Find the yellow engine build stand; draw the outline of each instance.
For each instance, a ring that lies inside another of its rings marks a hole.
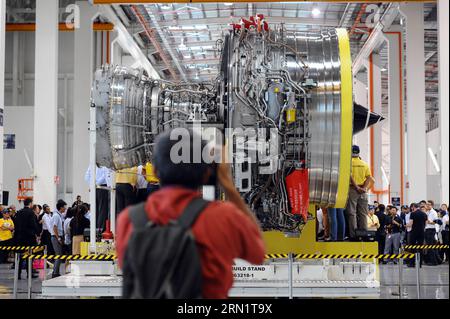
[[[287,237],[283,232],[277,231],[268,231],[263,233],[263,237],[266,245],[266,254],[286,254],[290,253],[299,254],[350,254],[354,255],[358,254],[367,255],[374,255],[378,254],[378,242],[316,242],[316,213],[314,205],[310,205],[309,209],[309,213],[314,216],[314,220],[309,220],[304,227],[299,237]]]

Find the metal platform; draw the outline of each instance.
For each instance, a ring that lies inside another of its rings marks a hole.
[[[65,275],[60,277],[44,281],[42,285],[42,296],[62,296],[121,297],[122,276],[85,276]],[[378,281],[346,281],[312,280],[310,281],[293,281],[292,297],[361,297],[365,298],[374,297],[378,297],[380,293],[380,286]],[[289,281],[264,281],[236,281],[229,294],[230,297],[289,297]]]
[[[369,298],[377,298],[380,294],[380,285],[378,281],[350,281],[310,280],[312,281],[293,281],[292,292],[292,297],[296,298],[327,297],[337,297],[342,298],[346,297]],[[285,281],[249,281],[235,282],[233,287],[229,293],[230,297],[290,297],[289,281]]]
[[[343,262],[332,263],[328,260],[295,261],[291,258],[286,261],[270,261],[263,265],[255,266],[241,260],[236,260],[233,267],[234,285],[229,293],[229,297],[284,297],[288,298],[303,297],[361,297],[365,298],[378,297],[380,293],[380,285],[378,280],[376,264],[368,262]],[[117,297],[121,296],[122,277],[120,271],[114,262],[96,261],[72,261],[71,266],[72,273],[56,278],[47,280],[42,283],[42,296],[66,296]]]
[[[122,290],[122,277],[113,275],[111,276],[80,276],[67,274],[56,278],[43,281],[42,286],[42,296],[70,296],[74,297],[77,296],[88,297],[86,296],[95,297],[117,297],[121,296]]]

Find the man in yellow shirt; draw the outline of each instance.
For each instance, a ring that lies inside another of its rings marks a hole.
[[[13,236],[12,232],[14,229],[14,224],[10,216],[10,211],[7,209],[3,211],[3,218],[0,219],[0,246],[11,246],[12,244],[12,240]],[[6,262],[7,257],[8,255],[8,251],[6,251],[0,250],[0,264]]]
[[[352,150],[352,163],[350,183],[349,193],[348,197],[346,210],[349,230],[349,235],[350,239],[355,239],[356,235],[355,233],[356,229],[367,231],[368,207],[368,197],[367,193],[374,181],[368,164],[360,159],[360,149],[358,145],[353,145]]]
[[[131,167],[133,168],[128,168],[117,171],[115,175],[116,191],[116,213],[118,214],[127,207],[136,203],[136,195],[137,173],[137,167]]]
[[[153,169],[153,165],[149,162],[147,162],[145,167],[146,175],[146,179],[148,183],[147,188],[147,196],[156,191],[159,190],[160,186],[159,184],[159,180],[155,173]]]

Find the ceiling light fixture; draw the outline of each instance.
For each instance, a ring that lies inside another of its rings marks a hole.
[[[226,6],[231,6],[234,4],[232,3],[222,3]]]
[[[318,17],[321,13],[320,9],[319,9],[316,7],[317,8],[313,8],[312,11],[312,16],[314,17]]]
[[[169,5],[163,4],[162,6],[161,4],[161,9],[164,10],[168,10],[172,9],[171,5]]]
[[[440,167],[436,157],[434,153],[433,154],[433,150],[429,147],[428,148],[428,152],[434,166],[436,171],[439,173],[440,171]]]

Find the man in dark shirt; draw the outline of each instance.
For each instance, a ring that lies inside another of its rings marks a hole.
[[[408,245],[421,245],[424,243],[425,231],[425,226],[427,218],[426,209],[426,204],[420,204],[413,203],[411,206],[411,211],[410,220],[407,226],[411,228]],[[409,261],[408,267],[415,267],[415,259],[411,258]],[[422,258],[420,258],[420,264],[422,264]],[[415,249],[410,251],[415,252]],[[416,251],[421,251],[420,249]]]
[[[24,208],[17,213],[14,223],[15,223],[16,245],[19,246],[32,246],[37,245],[37,237],[39,233],[39,230],[36,216],[32,209],[32,199],[28,198],[24,200]],[[19,272],[18,278],[21,279],[21,270],[25,267],[25,263],[20,258],[19,267]],[[28,267],[27,270],[28,273]]]
[[[389,215],[385,218],[386,237],[386,241],[385,245],[384,254],[398,254],[399,252],[401,236],[401,232],[403,227],[402,219],[397,214],[397,207],[391,206],[389,211]],[[393,263],[398,263],[395,259]]]
[[[383,204],[379,204],[377,208],[375,210],[375,214],[377,217],[379,221],[380,226],[377,230],[376,235],[376,240],[378,243],[378,253],[383,255],[384,251],[386,234],[385,231],[386,220],[385,207]]]

